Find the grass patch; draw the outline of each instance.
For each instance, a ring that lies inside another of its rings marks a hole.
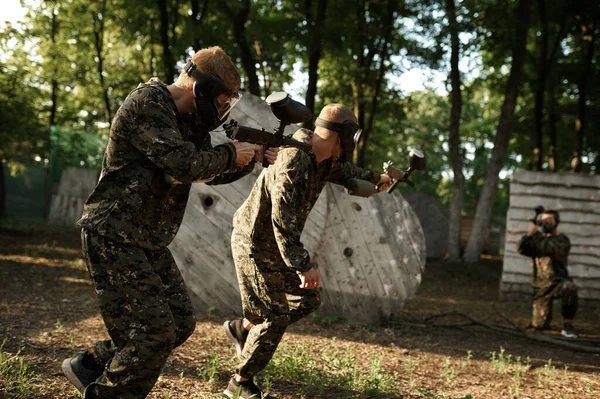
[[[274,381],[284,381],[295,386],[300,397],[312,398],[327,393],[338,392],[336,397],[353,398],[364,397],[368,398],[391,397],[401,397],[400,392],[399,375],[395,372],[389,372],[384,369],[380,357],[371,357],[365,366],[363,359],[358,359],[352,352],[349,345],[341,347],[330,345],[318,350],[301,344],[282,343],[267,367],[259,376],[260,383],[266,388]]]
[[[24,360],[21,354],[25,347],[20,348],[14,356],[4,351],[7,340],[6,337],[0,346],[0,392],[10,393],[15,398],[31,398],[34,389],[35,383],[44,381],[38,376],[29,370],[29,366]]]

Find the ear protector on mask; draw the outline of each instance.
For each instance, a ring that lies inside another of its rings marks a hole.
[[[200,123],[210,131],[219,126],[226,121],[229,113],[242,96],[238,93],[231,93],[221,78],[215,75],[205,74],[196,69],[196,66],[191,60],[185,65],[184,70],[188,75],[194,79],[194,85],[193,90],[196,106],[196,111],[200,119]],[[225,94],[231,97],[222,106],[217,100],[221,94]]]
[[[331,130],[336,131],[339,135],[342,146],[343,154],[340,160],[345,161],[351,158],[353,152],[356,144],[360,138],[362,131],[357,123],[352,120],[345,120],[343,123],[328,121],[321,118],[317,118],[315,125]]]

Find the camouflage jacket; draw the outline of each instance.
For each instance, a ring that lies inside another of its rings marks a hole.
[[[210,133],[202,130],[196,122],[196,115],[180,115],[170,93],[165,85],[155,78],[131,92],[115,115],[111,128],[109,141],[105,152],[101,174],[97,185],[85,203],[83,215],[77,225],[99,235],[128,244],[150,249],[165,248],[174,238],[182,221],[192,182],[206,181],[210,184],[228,183],[250,173],[254,163],[242,169],[235,165],[235,147],[230,143],[212,147],[210,141]]]
[[[286,148],[280,151],[276,162],[260,174],[248,198],[237,211],[234,216],[233,224],[235,231],[247,237],[253,250],[267,251],[279,254],[287,266],[299,272],[305,272],[311,268],[309,254],[300,241],[300,237],[309,213],[316,202],[327,181],[341,185],[349,178],[356,177],[376,183],[380,179],[379,175],[345,162],[336,162],[329,159],[318,164],[314,154],[293,148]],[[293,136],[296,140],[311,143],[312,132],[301,128]]]
[[[539,231],[530,236],[526,235],[522,237],[518,244],[518,252],[523,255],[532,257],[532,282],[534,286],[543,286],[553,282],[562,280],[568,278],[568,269],[567,271],[568,258],[571,246],[569,238],[564,234],[559,234],[555,236],[546,236]]]

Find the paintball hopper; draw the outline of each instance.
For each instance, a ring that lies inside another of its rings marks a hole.
[[[402,182],[406,183],[412,187],[414,187],[414,183],[409,178],[410,174],[415,170],[422,170],[426,168],[426,161],[425,157],[421,151],[412,149],[409,153],[409,168],[404,172],[394,167],[392,161],[388,161],[384,163],[384,172],[390,176],[394,181],[392,185],[387,189],[387,193],[392,193],[398,183]],[[345,190],[348,194],[363,197],[369,197],[375,193],[379,192],[376,186],[372,183],[364,180],[354,178],[346,180],[344,184]]]
[[[281,123],[287,125],[293,123],[298,123],[306,121],[312,118],[312,112],[304,105],[292,99],[284,92],[275,92],[268,96],[265,101],[270,105],[272,112]]]
[[[392,162],[390,161],[384,163],[384,171],[395,181],[387,190],[388,193],[392,193],[396,187],[398,183],[403,182],[407,183],[409,186],[414,187],[414,182],[408,178],[412,172],[416,170],[424,170],[426,167],[426,159],[424,155],[420,150],[412,149],[409,153],[409,166],[407,170],[403,172],[395,168]]]
[[[543,213],[544,213],[545,209],[543,206],[539,205],[534,209],[535,213],[535,216],[529,220],[531,221],[531,222],[539,226],[540,224],[541,226],[541,220],[539,220],[539,215]]]

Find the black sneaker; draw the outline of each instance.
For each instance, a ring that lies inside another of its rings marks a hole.
[[[83,394],[87,386],[98,379],[103,373],[102,371],[92,370],[82,366],[83,358],[86,352],[80,352],[76,357],[64,359],[61,367],[63,372],[69,381]]]
[[[240,358],[243,349],[248,336],[248,332],[243,326],[243,319],[235,319],[231,321],[225,321],[223,327],[225,332],[227,336],[234,345],[236,349],[237,357]]]
[[[275,399],[274,397],[262,392],[262,390],[257,386],[256,386],[252,380],[250,380],[239,382],[236,381],[234,376],[232,376],[226,389],[223,393],[229,398],[250,399]]]
[[[570,323],[564,323],[563,329],[562,329],[561,333],[564,337],[569,338],[578,338],[578,335],[575,330],[572,324]]]

